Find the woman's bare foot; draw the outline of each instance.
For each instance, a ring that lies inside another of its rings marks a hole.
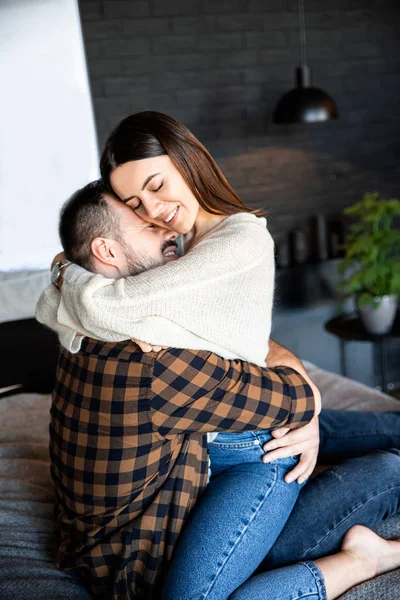
[[[400,538],[396,540],[385,540],[366,527],[361,525],[355,525],[345,534],[342,544],[341,550],[359,560],[366,575],[366,580],[399,567],[400,567]]]

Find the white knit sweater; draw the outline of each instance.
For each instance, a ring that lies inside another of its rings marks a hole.
[[[177,260],[135,276],[117,280],[90,273],[76,265],[66,268],[61,295],[52,284],[43,293],[37,306],[36,319],[58,332],[62,345],[72,352],[79,350],[83,337],[76,332],[105,341],[120,341],[132,338],[163,346],[211,351],[227,359],[239,358],[265,367],[271,324],[274,282],[274,243],[266,227],[266,220],[247,213],[241,213],[228,217],[192,246],[186,255]]]

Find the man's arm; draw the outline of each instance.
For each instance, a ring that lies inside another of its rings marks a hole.
[[[308,375],[304,366],[300,359],[293,353],[283,346],[270,339],[269,346],[269,352],[266,361],[268,367],[273,368],[280,366],[281,367],[286,366],[291,368],[298,372],[307,382],[312,389],[315,401],[315,411],[318,416],[321,410],[321,398],[319,390],[311,380]]]
[[[284,347],[270,340],[270,352],[267,358],[267,363],[269,366],[287,364],[296,369],[305,379],[309,383],[314,395],[316,407],[315,415],[311,422],[300,430],[296,431],[291,431],[286,427],[274,430],[272,433],[274,439],[266,444],[263,448],[266,452],[263,458],[263,462],[269,462],[277,459],[295,455],[300,455],[300,460],[294,469],[285,476],[285,480],[288,484],[295,480],[300,484],[304,482],[311,474],[315,466],[317,460],[319,445],[319,422],[318,415],[321,410],[321,398],[319,390],[310,379],[301,361],[291,352]]]
[[[304,426],[314,418],[315,406],[312,390],[305,379],[297,372],[289,367],[264,368],[238,360],[224,360],[215,354],[203,351],[196,351],[177,349],[169,349],[158,353],[154,358],[152,394],[149,400],[152,422],[159,434],[165,437],[179,433],[196,432],[237,431],[256,429],[264,429],[283,426],[293,429]]]

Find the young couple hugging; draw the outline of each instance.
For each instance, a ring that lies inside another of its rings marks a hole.
[[[297,598],[332,600],[354,585],[400,565],[400,541],[383,540],[368,528],[399,510],[400,464],[398,413],[365,413],[321,410],[320,394],[298,358],[270,338],[274,283],[274,247],[264,217],[258,216],[241,202],[206,149],[187,128],[165,115],[148,111],[126,117],[108,137],[101,159],[101,179],[76,192],[63,208],[60,220],[60,235],[65,255],[56,257],[50,284],[38,302],[37,319],[57,331],[62,345],[51,412],[50,447],[60,538],[56,564],[83,577],[96,598],[170,600],[286,600]],[[309,480],[318,456],[323,460],[328,451],[347,459]],[[364,456],[357,445],[362,435]]]

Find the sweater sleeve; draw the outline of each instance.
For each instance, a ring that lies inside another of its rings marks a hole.
[[[57,331],[61,345],[69,349],[74,353],[78,352],[79,350],[84,336],[70,327],[58,323],[57,317],[60,301],[60,294],[54,285],[50,284],[42,293],[36,307],[35,315],[38,322]]]

